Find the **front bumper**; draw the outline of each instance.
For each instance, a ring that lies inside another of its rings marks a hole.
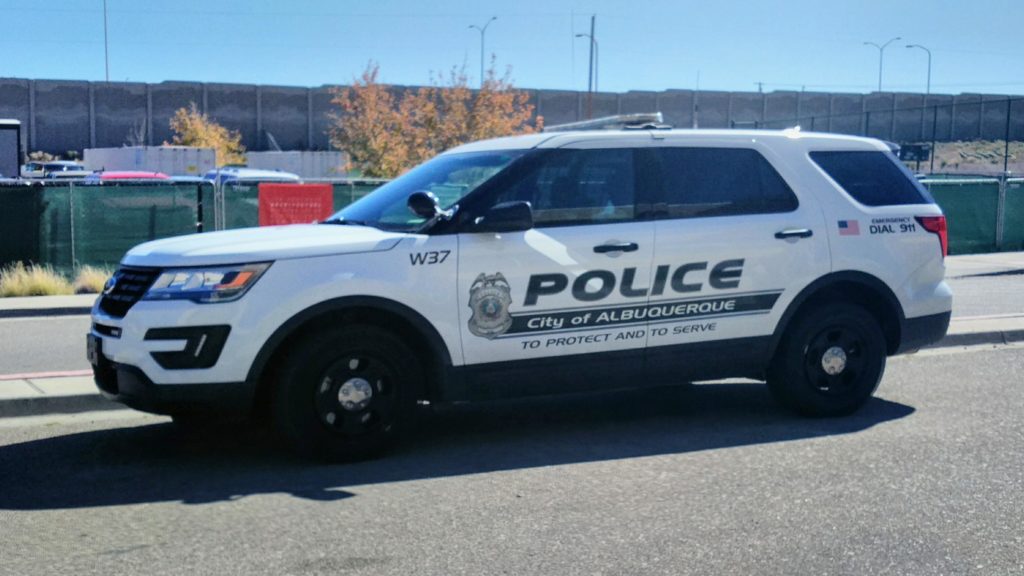
[[[113,363],[101,355],[97,364],[93,365],[94,378],[98,388],[106,397],[138,410],[158,414],[201,414],[243,416],[251,411],[254,394],[253,387],[244,382],[232,383],[155,385],[139,368],[130,365]]]
[[[254,314],[246,312],[238,302],[210,305],[201,305],[186,301],[155,302],[140,301],[123,317],[110,316],[97,306],[93,307],[91,333],[101,339],[104,356],[114,364],[134,366],[159,385],[182,385],[239,382],[247,380],[250,367],[261,342],[262,329],[253,330],[253,325],[244,321]]]

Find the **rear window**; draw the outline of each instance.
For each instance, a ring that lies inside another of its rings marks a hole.
[[[913,177],[908,170],[884,152],[876,151],[819,151],[810,153],[811,159],[827,173],[840,187],[861,204],[869,206],[902,205],[934,203],[931,196]]]

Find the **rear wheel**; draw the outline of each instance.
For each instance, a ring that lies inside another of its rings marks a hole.
[[[292,448],[301,454],[332,461],[358,460],[374,456],[391,446],[402,430],[410,424],[417,390],[421,387],[422,372],[415,354],[395,335],[374,326],[352,325],[312,334],[292,347],[283,364],[273,403],[275,427]]]
[[[768,384],[773,395],[785,406],[808,416],[832,416],[849,414],[860,408],[876,390],[884,371],[886,360],[886,341],[878,322],[872,315],[862,308],[853,304],[842,303],[816,307],[799,316],[788,330],[779,346],[768,373]]]

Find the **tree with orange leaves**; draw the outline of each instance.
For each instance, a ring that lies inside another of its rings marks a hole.
[[[533,106],[529,102],[529,94],[514,88],[508,71],[500,78],[494,73],[493,62],[479,91],[470,90],[464,70],[452,69],[444,80],[432,77],[432,85],[413,89],[396,89],[378,82],[379,66],[371,62],[361,76],[349,87],[337,90],[332,101],[341,110],[332,114],[331,142],[336,148],[346,151],[350,158],[350,167],[360,170],[364,176],[391,178],[447,149],[474,140],[540,131],[544,122],[541,117],[533,118]]]
[[[169,125],[175,134],[171,144],[215,149],[217,166],[223,166],[227,164],[240,164],[245,162],[245,148],[241,143],[241,136],[239,132],[227,129],[208,117],[208,115],[200,112],[195,102],[191,102],[189,107],[178,109],[170,120]]]

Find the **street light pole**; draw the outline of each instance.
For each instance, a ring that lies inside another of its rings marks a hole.
[[[878,91],[882,92],[882,74],[884,50],[890,43],[901,39],[901,37],[893,37],[882,45],[872,42],[864,42],[864,45],[868,45],[876,47],[879,51],[879,60],[878,83]]]
[[[590,42],[588,80],[587,119],[592,118],[592,97],[597,85],[597,71],[598,55],[597,50],[598,48],[594,33],[596,15],[592,15],[590,33],[582,33],[576,34],[577,38],[587,37]]]
[[[599,45],[595,38],[594,40],[590,34],[581,33],[576,35],[577,38],[581,38],[585,37],[590,39],[593,65],[591,69],[592,75],[592,88],[594,92],[599,91]],[[588,78],[588,91],[591,91],[591,82]]]
[[[930,82],[931,72],[932,58],[930,50],[924,46],[917,44],[910,44],[905,47],[910,48],[917,48],[921,49],[925,51],[927,55],[927,74],[926,95],[930,95]]]
[[[482,27],[475,25],[470,25],[469,28],[478,30],[480,34],[480,87],[483,88],[484,78],[485,54],[485,37],[486,31],[490,24],[498,18],[496,16],[492,16]]]

